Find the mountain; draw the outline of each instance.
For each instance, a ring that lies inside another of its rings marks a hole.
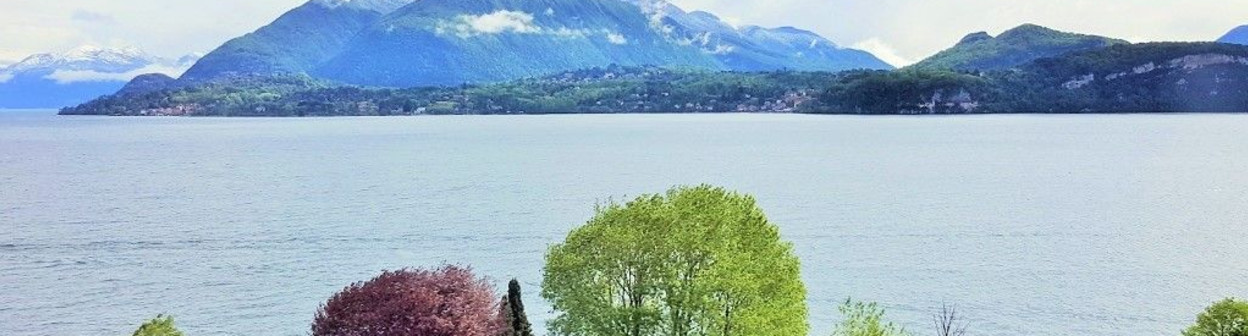
[[[821,100],[828,104],[820,111],[840,113],[908,114],[931,113],[1089,113],[1196,112],[1232,112],[1248,110],[1248,46],[1216,43],[1143,43],[1139,44],[1119,44],[1103,48],[1072,52],[1058,56],[1038,59],[1006,71],[970,73],[945,70],[910,69],[905,71],[845,74]]]
[[[791,112],[869,114],[1200,112],[1248,111],[1248,46],[1217,43],[1145,43],[1117,45],[1034,60],[1008,71],[966,72],[915,69],[900,71],[862,70],[839,72],[728,72],[648,67],[610,67],[572,71],[550,76],[498,83],[435,88],[394,89],[336,85],[303,77],[242,77],[191,87],[175,87],[148,92],[120,93],[60,111],[64,114],[118,115],[274,116],[406,115],[423,114],[620,113],[697,112]]]
[[[1097,36],[1062,32],[1036,25],[1026,24],[1006,31],[995,37],[983,32],[979,32],[968,35],[952,48],[940,52],[908,68],[930,70],[943,69],[963,71],[973,71],[996,70],[1012,68],[1040,58],[1059,56],[1071,52],[1104,48],[1112,45],[1127,44],[1126,41]]]
[[[78,104],[100,96],[115,92],[136,76],[146,73],[162,73],[178,75],[198,59],[194,55],[175,60],[166,59],[148,54],[138,48],[105,48],[93,46],[83,46],[61,53],[47,53],[32,55],[19,62],[0,69],[0,108],[52,108]]]
[[[1014,92],[1008,98],[1016,101],[1002,109],[1041,111],[1159,112],[1237,112],[1248,111],[1248,46],[1207,43],[1149,43],[1117,45],[1106,48],[1076,52],[1060,57],[1041,59],[1021,67],[1023,75],[1002,77],[1002,85],[1007,92]]]
[[[181,79],[192,82],[237,75],[266,75],[310,72],[343,51],[352,38],[383,15],[374,8],[359,6],[363,0],[313,0],[284,14],[272,23],[244,36],[233,39],[207,54],[186,72]]]
[[[812,32],[789,27],[772,29],[751,26],[734,28],[713,15],[702,12],[689,13],[661,0],[312,0],[252,33],[232,40],[203,58],[181,79],[188,82],[239,75],[309,74],[319,78],[360,85],[400,87],[495,82],[592,67],[653,65],[709,69],[751,71],[788,69],[803,70],[887,69],[892,68],[867,52],[842,48]]]
[[[1236,28],[1229,32],[1218,40],[1217,41],[1221,43],[1228,43],[1244,45],[1248,45],[1248,25],[1244,25]]]
[[[742,71],[762,71],[782,69],[809,71],[835,71],[851,69],[891,69],[893,67],[864,51],[841,48],[833,42],[812,32],[792,27],[766,28],[755,26],[733,27],[711,13],[700,11],[686,13],[672,5],[661,13],[670,32],[680,40],[698,47],[714,56],[727,70]]]

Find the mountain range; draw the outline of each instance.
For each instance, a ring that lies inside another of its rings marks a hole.
[[[783,70],[834,71],[853,69],[892,69],[890,65],[863,51],[844,48],[812,32],[791,27],[765,28],[756,26],[734,27],[708,12],[688,12],[661,0],[411,0],[313,0],[284,14],[270,24],[244,36],[232,40],[208,54],[185,74],[181,80],[192,82],[232,76],[307,74],[320,78],[355,85],[401,87],[496,82],[614,64],[624,66],[651,65],[737,71]]]
[[[132,79],[142,74],[159,73],[178,75],[197,60],[199,56],[191,55],[176,59],[168,59],[151,55],[137,48],[107,48],[92,46],[82,46],[62,53],[47,53],[32,55],[19,62],[0,68],[0,108],[42,108],[78,104],[103,95],[114,93]]]
[[[441,114],[652,113],[675,112],[791,112],[863,114],[1048,113],[1187,112],[1248,111],[1248,46],[1206,42],[1121,44],[1038,59],[1007,70],[965,71],[910,69],[897,71],[861,70],[838,72],[730,72],[652,67],[609,67],[572,71],[544,77],[489,84],[447,87],[375,88],[329,83],[306,76],[237,77],[194,85],[124,92],[60,111],[64,114],[107,115],[250,116],[367,116]]]
[[[827,98],[823,106],[831,110],[884,112],[913,104],[896,105],[938,87],[991,88],[1028,97],[1019,105],[999,97],[993,99],[998,110],[1041,106],[1030,92],[1073,92],[1092,83],[1121,99],[1149,94],[1122,85],[1146,81],[1121,81],[1121,66],[1158,67],[1157,62],[1219,61],[1214,68],[1177,67],[1165,72],[1144,71],[1162,82],[1200,83],[1199,95],[1241,91],[1236,77],[1243,73],[1242,50],[1199,44],[1148,44],[1137,46],[1119,39],[1059,31],[1028,23],[994,36],[984,32],[969,34],[952,47],[897,72],[868,52],[844,48],[812,32],[792,27],[736,26],[706,11],[687,12],[663,0],[310,0],[251,33],[230,40],[199,59],[163,60],[132,49],[84,48],[59,55],[36,55],[0,71],[0,83],[19,83],[26,91],[0,87],[0,97],[55,97],[58,92],[85,95],[117,92],[83,107],[66,109],[69,113],[130,114],[130,109],[156,109],[153,113],[230,115],[240,112],[263,115],[275,108],[281,116],[297,112],[303,104],[289,97],[326,98],[321,90],[332,93],[320,106],[338,106],[318,114],[354,114],[351,110],[377,104],[375,91],[362,99],[350,92],[382,88],[483,87],[456,94],[466,101],[440,102],[423,90],[391,112],[409,113],[422,104],[450,104],[456,107],[437,110],[471,114],[473,108],[507,111],[500,102],[528,101],[516,106],[539,110],[578,106],[586,101],[541,102],[539,98],[493,93],[492,88],[519,88],[527,92],[544,83],[568,83],[558,75],[580,70],[664,68],[672,70],[745,73],[773,72],[782,78],[795,71],[802,79],[824,78],[841,82],[795,87],[791,80],[778,87],[805,92],[817,86],[863,95]],[[1184,99],[1194,85],[1165,85],[1170,91],[1156,93]],[[1248,28],[1240,27],[1219,41],[1235,43],[1248,35]],[[719,106],[738,99],[731,92],[715,89]],[[1130,104],[1144,110],[1193,105]],[[638,102],[632,110],[664,109],[661,105]],[[156,67],[175,69],[162,74],[134,75]],[[904,89],[894,102],[888,96],[869,98],[896,89]],[[650,78],[651,70],[624,74],[633,78]],[[1113,100],[1096,100],[1096,109],[1107,110]],[[230,92],[231,101],[222,101],[211,92]],[[711,80],[753,77],[707,75]],[[601,73],[606,80],[622,74],[610,70]],[[585,111],[615,111],[621,109],[598,106]],[[70,98],[35,103],[45,107]],[[1149,82],[1147,90],[1162,90],[1160,84]],[[842,104],[874,100],[869,106]],[[190,67],[179,79],[177,67]],[[69,88],[68,84],[82,85],[81,93]],[[359,105],[337,105],[356,98]],[[644,98],[652,89],[632,93]],[[1109,74],[1083,73],[1094,68]],[[134,77],[124,88],[119,81]],[[772,97],[786,91],[766,91]],[[764,106],[744,101],[741,106]]]

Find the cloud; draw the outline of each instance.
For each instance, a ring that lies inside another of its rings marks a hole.
[[[593,33],[592,31],[585,29],[572,29],[565,27],[560,27],[562,28],[551,30],[545,30],[546,33],[557,37],[568,38],[583,38]]]
[[[436,28],[438,33],[451,33],[463,38],[480,35],[489,35],[506,33],[527,34],[539,33],[542,29],[534,24],[534,15],[519,11],[500,10],[489,14],[479,15],[461,15],[451,22],[443,22]]]
[[[618,45],[623,45],[628,43],[628,39],[624,36],[620,34],[612,32],[606,35],[608,42]]]
[[[122,82],[129,81],[140,75],[154,73],[160,73],[168,75],[172,77],[178,77],[190,67],[186,65],[175,66],[154,64],[142,68],[120,73],[103,72],[88,70],[58,70],[44,77],[47,79],[53,80],[59,84],[67,84],[83,82]]]
[[[71,15],[71,20],[79,22],[97,24],[106,24],[111,25],[117,23],[117,20],[113,17],[109,15],[92,11],[80,9],[76,9]]]
[[[5,72],[0,72],[0,84],[5,83],[6,83],[14,77],[15,76],[11,73]]]
[[[443,21],[435,25],[435,33],[440,34],[447,34],[456,36],[460,38],[468,38],[486,35],[511,34],[526,34],[552,36],[559,38],[572,39],[580,39],[595,36],[602,36],[610,43],[618,45],[628,44],[629,40],[623,35],[607,29],[596,29],[559,27],[555,28],[538,26],[535,22],[535,18],[532,14],[520,11],[501,10],[492,13],[480,15],[460,15],[451,20]]]
[[[719,55],[725,55],[731,53],[736,50],[734,46],[721,44],[717,44],[713,49],[706,50],[712,54]]]
[[[871,53],[885,62],[897,67],[903,67],[914,63],[915,61],[902,56],[891,46],[880,39],[875,37],[856,43],[850,48],[863,50]]]

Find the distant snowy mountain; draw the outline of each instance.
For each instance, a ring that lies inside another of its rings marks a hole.
[[[311,0],[254,32],[231,40],[210,53],[179,79],[185,83],[237,75],[309,74],[317,78],[352,84],[399,87],[494,82],[610,65],[694,67],[717,70],[754,71],[780,70],[833,71],[852,69],[889,69],[893,68],[865,51],[843,48],[812,32],[789,27],[771,29],[754,26],[735,27],[706,12],[687,12],[663,0]]]
[[[137,48],[105,48],[93,46],[83,46],[61,53],[47,53],[32,55],[19,62],[0,68],[0,108],[55,108],[81,103],[96,97],[117,91],[128,81],[140,75],[150,73],[162,73],[175,76],[179,75],[198,60],[198,56],[190,55],[174,60],[153,56]]]

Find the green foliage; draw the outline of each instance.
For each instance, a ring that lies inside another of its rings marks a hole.
[[[176,328],[172,316],[168,316],[158,315],[157,317],[141,325],[133,334],[133,336],[183,336],[183,333]]]
[[[598,208],[594,217],[585,225],[572,231],[563,244],[552,246],[547,254],[542,296],[550,302],[558,315],[549,324],[553,335],[601,336],[612,335],[640,336],[645,335],[803,335],[807,333],[805,291],[799,275],[799,264],[790,244],[782,241],[777,227],[769,222],[750,196],[706,185],[694,187],[676,187],[661,195],[645,195],[623,204],[613,202]]]
[[[1213,304],[1198,316],[1195,324],[1191,326],[1183,332],[1183,336],[1248,336],[1248,302],[1229,298]]]
[[[834,329],[833,336],[910,336],[904,329],[884,320],[885,311],[875,303],[856,302],[850,299],[837,308],[844,318]]]
[[[823,104],[814,108],[820,112],[861,114],[938,114],[976,112],[970,104],[976,99],[983,99],[989,95],[991,83],[989,79],[967,74],[946,71],[906,70],[895,71],[871,71],[849,72],[837,78],[837,82],[821,96],[819,102]]]
[[[909,67],[910,69],[971,71],[1000,70],[1012,68],[1040,58],[1051,57],[1078,51],[1098,49],[1113,45],[1126,44],[1126,41],[1096,36],[1061,32],[1036,25],[1027,24],[1007,31],[995,38],[982,33],[972,34],[957,45],[941,52]]]

